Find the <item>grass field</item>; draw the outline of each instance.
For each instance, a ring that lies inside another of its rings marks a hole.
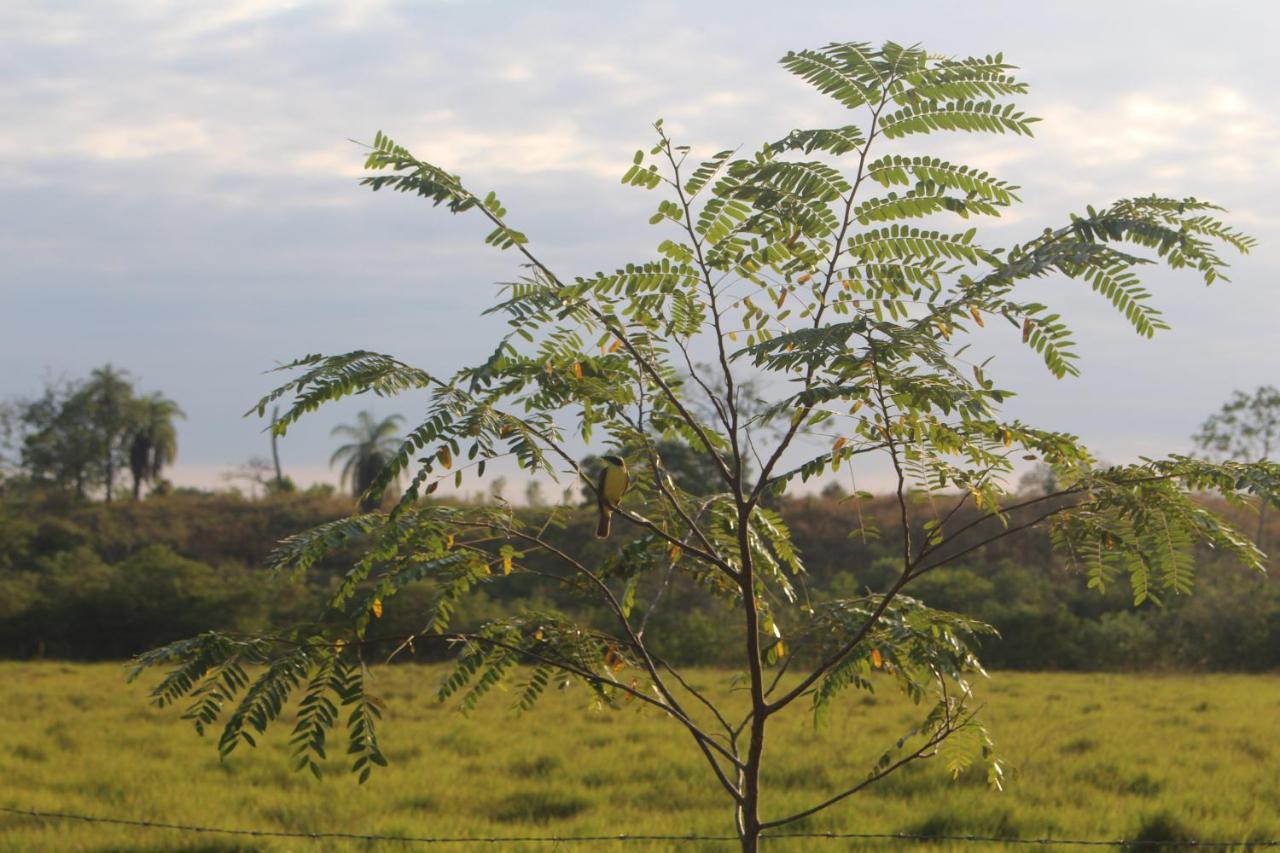
[[[121,666],[0,662],[0,806],[232,827],[418,835],[589,835],[625,832],[722,834],[732,831],[723,795],[683,734],[652,710],[590,711],[582,691],[550,696],[531,714],[515,715],[510,694],[499,694],[467,718],[432,699],[439,669],[406,665],[377,671],[377,689],[390,706],[381,734],[391,766],[361,787],[338,765],[321,781],[289,769],[286,725],[255,750],[240,752],[221,764],[211,743],[195,736],[176,710],[160,711],[145,704],[146,684],[124,685]],[[1149,676],[997,673],[979,689],[985,717],[1010,768],[1006,792],[992,793],[976,778],[953,781],[939,766],[914,766],[807,822],[805,830],[987,834],[1005,837],[1117,837],[1280,838],[1280,676]],[[887,694],[851,700],[817,733],[803,713],[777,725],[768,759],[766,816],[812,804],[841,783],[859,780],[877,754],[915,721],[914,707]],[[364,845],[252,839],[121,828],[0,815],[0,850],[365,850]],[[898,849],[900,842],[773,841],[768,850]],[[575,850],[732,850],[733,844],[589,844]],[[728,674],[700,670],[694,682],[724,691]],[[482,849],[553,850],[555,845],[509,845]],[[471,844],[438,849],[481,849]]]

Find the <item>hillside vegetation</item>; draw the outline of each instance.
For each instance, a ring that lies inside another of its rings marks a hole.
[[[327,561],[302,580],[277,576],[263,589],[264,559],[281,538],[354,511],[350,501],[320,494],[282,494],[256,500],[225,494],[155,496],[139,502],[100,503],[30,500],[0,503],[0,655],[12,658],[121,659],[163,643],[210,629],[249,630],[313,615],[321,597],[351,565],[343,556]],[[1002,637],[985,641],[982,658],[990,666],[1003,669],[1114,670],[1148,669],[1256,671],[1280,668],[1280,585],[1209,550],[1198,553],[1196,594],[1133,608],[1127,589],[1118,586],[1100,594],[1053,551],[1045,535],[1033,533],[991,546],[957,566],[931,574],[912,585],[912,594],[933,606],[964,612],[995,625]],[[802,550],[807,569],[806,593],[814,599],[882,589],[891,579],[900,542],[860,534],[893,529],[889,500],[784,499],[779,507]],[[739,661],[717,659],[714,650],[734,647],[715,640],[733,627],[733,616],[701,590],[678,579],[651,616],[649,634],[662,654],[674,661],[733,666]],[[464,629],[486,616],[530,604],[534,578],[512,577],[466,605],[454,625]],[[371,633],[391,638],[418,630],[420,612],[434,593],[429,582],[420,582],[390,603]],[[567,507],[549,537],[571,552],[597,558],[608,546],[593,539],[594,512]],[[541,590],[535,603],[581,613],[579,600],[567,592],[549,601]],[[414,648],[418,659],[434,659],[440,650],[427,642]],[[1280,541],[1280,519],[1272,519],[1271,541]],[[642,590],[636,601],[642,612],[649,598]],[[525,561],[538,569],[535,555]]]

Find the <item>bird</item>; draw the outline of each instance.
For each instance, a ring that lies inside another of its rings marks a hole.
[[[610,536],[612,514],[629,485],[629,476],[625,462],[621,457],[614,455],[607,455],[602,457],[604,464],[597,479],[596,490],[599,513],[599,520],[595,536],[600,539],[606,539]]]

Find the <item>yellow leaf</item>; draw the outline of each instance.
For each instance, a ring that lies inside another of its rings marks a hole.
[[[1005,429],[1003,432],[1003,443],[1005,447],[1010,447],[1012,443],[1012,436],[1009,430]]]
[[[613,343],[609,346],[608,352],[611,353],[616,352],[622,345],[622,341],[619,339],[615,339]]]
[[[797,278],[797,284],[804,284],[812,278],[811,274],[805,273]]]
[[[375,618],[381,618],[383,611],[382,603],[380,599],[374,599],[371,607],[371,611]]]
[[[941,334],[945,340],[949,340],[950,335],[948,329],[945,324],[939,321],[935,323],[936,326]]]
[[[776,302],[776,307],[781,308],[787,297],[789,291],[783,290],[779,296]]]
[[[452,461],[451,452],[448,446],[442,446],[438,452],[437,457],[441,464],[446,470],[451,467]]]
[[[833,445],[832,451],[833,453],[837,452],[847,443],[847,439],[842,436],[837,438]]]
[[[1030,337],[1032,328],[1032,322],[1030,318],[1024,319],[1022,330],[1022,342],[1027,343]]]
[[[970,310],[971,315],[976,323],[981,327],[985,325],[980,312],[977,308],[971,307]]]
[[[512,572],[513,566],[513,559],[510,553],[502,556],[503,574],[508,575]]]
[[[728,338],[732,341],[737,341],[737,336],[735,332],[731,331],[727,333]]]
[[[673,562],[677,561],[680,558],[682,551],[681,547],[678,545],[672,545],[670,551],[670,557]]]
[[[339,639],[334,643],[334,648],[336,653],[341,653],[346,644],[346,640]]]
[[[974,499],[975,507],[980,510],[983,508],[983,502],[984,504],[982,493],[975,491],[972,494]]]
[[[451,549],[454,545],[455,539],[454,534],[448,534],[446,538],[446,549]]]
[[[544,635],[543,634],[543,630],[539,629],[535,631],[534,638],[537,640],[542,640]]]
[[[575,361],[573,367],[574,373],[577,379],[583,379],[583,370],[580,362]]]
[[[871,653],[871,660],[874,668],[880,668],[884,662],[878,649],[873,649]]]
[[[548,360],[545,365],[545,372],[549,374],[553,372],[553,365],[551,361],[552,360]]]
[[[779,641],[775,644],[774,649],[777,657],[780,658],[784,657],[786,653],[785,644],[781,641]]]
[[[849,410],[851,415],[857,413],[859,409],[865,405],[865,400],[857,400]]]

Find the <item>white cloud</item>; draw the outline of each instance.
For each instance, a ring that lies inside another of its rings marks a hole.
[[[1152,177],[1168,183],[1194,173],[1212,183],[1256,181],[1262,174],[1274,178],[1280,167],[1280,123],[1271,110],[1237,89],[1225,87],[1204,87],[1181,92],[1155,91],[1121,93],[1096,103],[1056,101],[1041,111],[1045,120],[1040,135],[1043,148],[1037,152],[1039,157],[1060,155],[1076,168],[1066,171],[1087,173],[1098,169],[1109,174],[1122,171],[1121,180],[1135,185]]]

